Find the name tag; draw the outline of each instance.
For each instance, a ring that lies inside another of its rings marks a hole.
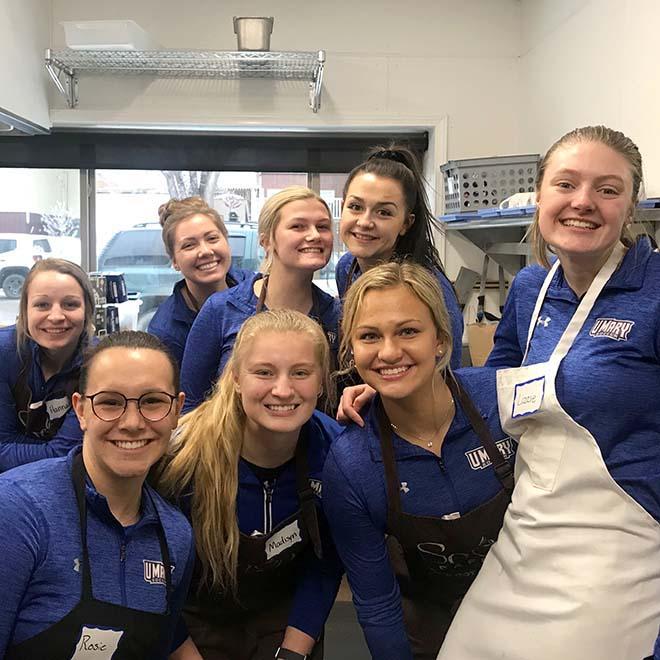
[[[60,398],[49,400],[45,402],[48,415],[51,420],[58,419],[66,414],[70,407],[70,403],[69,398],[65,396]]]
[[[94,628],[83,626],[80,637],[77,643],[75,652],[70,660],[110,660],[117,649],[120,640],[124,631]]]
[[[267,560],[269,560],[295,544],[302,540],[299,526],[297,520],[295,520],[269,539],[266,543],[265,551]]]
[[[540,409],[544,397],[545,375],[541,377],[522,383],[516,385],[514,389],[514,396],[512,414],[512,418],[516,418],[534,413]]]

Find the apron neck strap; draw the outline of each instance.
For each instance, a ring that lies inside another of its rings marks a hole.
[[[599,295],[619,265],[626,252],[626,247],[619,241],[614,247],[607,260],[596,275],[589,288],[582,298],[575,312],[553,352],[551,359],[558,364],[565,356],[582,327]],[[547,276],[538,295],[530,323],[525,353],[522,364],[524,364],[528,353],[531,341],[543,303],[552,280],[560,264],[559,258],[557,259]]]
[[[507,492],[512,493],[514,486],[514,476],[512,467],[499,450],[487,425],[468,394],[460,386],[452,374],[448,375],[447,382],[448,386],[455,399],[459,401],[462,408],[471,425],[488,455],[496,475],[502,486]]]
[[[315,496],[309,482],[309,468],[308,455],[309,439],[307,430],[304,425],[300,431],[295,453],[295,463],[296,481],[301,513],[302,518],[310,538],[316,556],[322,560],[322,547],[318,523],[317,511],[315,501]]]
[[[400,487],[396,465],[396,461],[393,446],[393,441],[392,430],[390,422],[381,400],[378,400],[377,404],[376,413],[379,431],[379,436],[386,482],[388,498],[388,516],[394,521],[398,520],[402,511],[400,496]]]
[[[93,594],[87,538],[87,504],[85,492],[87,473],[85,468],[81,451],[73,458],[72,473],[72,480],[76,497],[80,523],[82,554],[81,568],[82,574],[82,600],[88,601],[93,600]],[[161,520],[155,505],[151,499],[157,521],[157,533],[165,575],[166,599],[166,614],[169,614],[173,589],[171,575],[171,560]]]

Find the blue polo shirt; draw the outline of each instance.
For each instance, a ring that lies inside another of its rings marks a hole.
[[[156,312],[149,323],[148,332],[158,337],[165,344],[181,367],[186,340],[197,314],[196,312],[188,307],[181,291],[185,285],[185,280],[181,280],[176,283],[170,296],[160,304]],[[226,276],[226,284],[230,288],[254,274],[250,271],[231,267]]]
[[[433,272],[441,288],[451,325],[453,343],[452,347],[451,368],[455,370],[461,366],[463,331],[464,327],[463,316],[453,286],[446,276],[441,271],[434,269]],[[339,297],[343,298],[349,285],[362,274],[358,263],[351,282],[346,281],[354,259],[350,252],[346,252],[338,261],[335,271],[335,276]]]
[[[65,455],[82,441],[82,432],[73,409],[69,408],[61,427],[52,439],[45,441],[40,438],[26,434],[23,425],[19,422],[13,391],[22,367],[16,344],[16,326],[0,328],[0,418],[0,472],[37,460]],[[70,371],[79,368],[82,361],[82,350],[78,350],[60,372],[45,380],[41,368],[39,347],[33,340],[27,339],[27,350],[31,352],[32,358],[31,367],[27,382],[32,392],[34,401],[45,401],[57,396]]]
[[[365,428],[351,424],[330,448],[323,475],[324,487],[323,504],[339,554],[344,564],[349,579],[358,616],[373,658],[379,660],[412,660],[412,654],[404,626],[398,582],[390,565],[385,539],[387,516],[387,490],[377,421],[372,404],[365,418]],[[440,458],[392,433],[397,472],[402,485],[400,497],[403,511],[413,515],[439,517],[457,512],[464,515],[494,497],[503,489],[478,438],[457,400],[456,413],[443,443]],[[495,369],[461,369],[454,374],[481,414],[502,454],[512,462],[517,445],[500,429],[495,388]]]
[[[656,519],[660,520],[660,334],[660,254],[653,251],[647,239],[642,238],[627,252],[620,265],[603,289],[570,350],[561,363],[557,376],[556,391],[559,402],[570,416],[593,435],[599,447],[607,468],[616,482]],[[537,297],[547,273],[542,267],[535,265],[521,270],[512,283],[487,367],[516,367],[521,365],[526,344],[529,325]],[[537,320],[526,365],[547,361],[580,302],[564,278],[563,269],[559,267],[551,283]]]
[[[182,388],[186,395],[185,412],[201,404],[220,374],[230,356],[238,332],[244,321],[255,314],[258,300],[253,291],[254,282],[263,276],[260,272],[230,289],[214,294],[207,299],[194,322],[189,334],[183,359],[181,376]],[[340,302],[312,283],[313,306],[309,316],[318,321],[324,330],[332,351],[336,356],[340,306]]]
[[[79,450],[75,448],[68,456],[23,466],[0,476],[0,528],[4,531],[0,540],[2,598],[0,602],[0,657],[10,646],[31,638],[61,620],[79,602],[82,588],[80,567],[82,555],[79,517],[71,473],[73,459]],[[100,600],[147,612],[163,613],[166,605],[164,581],[154,579],[148,567],[162,561],[157,534],[158,517],[162,523],[173,567],[172,574],[173,589],[170,623],[164,626],[159,643],[149,658],[165,660],[170,652],[171,638],[188,590],[194,559],[194,545],[192,531],[184,515],[164,500],[145,483],[143,489],[141,518],[134,526],[122,527],[112,514],[105,499],[89,482],[85,491],[88,509],[88,544],[94,597]]]

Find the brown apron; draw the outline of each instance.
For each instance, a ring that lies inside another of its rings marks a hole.
[[[490,547],[496,541],[513,488],[513,469],[500,453],[487,426],[469,397],[450,375],[447,383],[455,399],[459,402],[489,457],[503,488],[498,494],[472,511],[456,519],[449,520],[428,516],[418,516],[402,512],[400,496],[400,484],[397,473],[390,425],[381,404],[377,410],[388,497],[387,533],[390,557],[400,588],[404,621],[415,660],[435,660],[453,617],[463,597],[477,574]]]
[[[295,459],[296,478],[300,509],[282,522],[268,535],[252,536],[240,533],[237,576],[238,587],[236,596],[195,585],[199,582],[200,566],[196,565],[196,574],[184,612],[184,617],[191,636],[205,660],[272,660],[283,638],[297,586],[302,554],[311,544],[317,557],[321,558],[321,543],[314,494],[309,484],[308,449],[309,440],[303,428],[296,448]],[[320,639],[309,657],[314,660],[323,658],[323,643]]]

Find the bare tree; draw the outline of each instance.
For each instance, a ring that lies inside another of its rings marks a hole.
[[[41,215],[41,226],[44,233],[51,236],[79,236],[80,224],[80,220],[71,215],[62,203],[58,202],[52,211]]]
[[[162,171],[167,183],[169,193],[171,197],[180,199],[192,196],[201,196],[211,207],[216,189],[218,176],[218,172],[198,171]]]

